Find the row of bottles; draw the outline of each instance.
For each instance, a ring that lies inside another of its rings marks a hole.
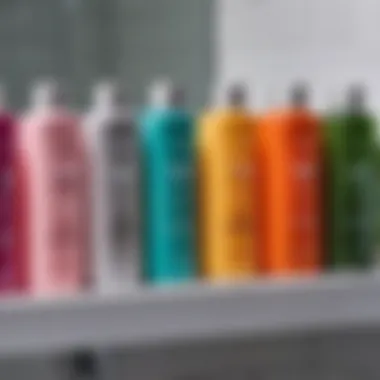
[[[119,87],[109,82],[96,86],[91,107],[84,117],[78,117],[65,106],[63,93],[56,82],[44,82],[33,88],[30,109],[18,119],[2,108],[0,115],[0,285],[2,290],[19,290],[38,295],[69,294],[94,286],[100,291],[123,290],[144,280],[155,284],[180,282],[200,277],[216,281],[243,279],[259,274],[292,275],[320,272],[324,267],[366,267],[371,265],[375,244],[377,172],[376,168],[375,121],[367,109],[363,90],[359,87],[350,88],[345,106],[323,118],[315,114],[308,106],[308,89],[303,85],[293,86],[288,107],[253,116],[246,106],[245,87],[232,85],[226,95],[226,106],[204,113],[197,122],[184,108],[184,93],[169,82],[157,83],[151,88],[148,106],[137,119],[129,111]]]
[[[297,84],[291,89],[289,103],[285,108],[273,110],[255,117],[244,106],[244,91],[242,87],[232,87],[227,95],[227,108],[206,113],[198,127],[198,151],[201,203],[201,254],[204,272],[208,278],[223,279],[250,277],[254,272],[280,275],[317,273],[324,269],[356,268],[372,266],[375,257],[377,213],[376,204],[378,187],[376,129],[375,119],[366,107],[365,90],[360,86],[352,86],[347,93],[345,104],[323,116],[313,112],[309,106],[308,89],[304,84]]]
[[[292,90],[290,107],[254,118],[244,107],[245,95],[242,88],[232,88],[228,96],[229,108],[206,115],[200,127],[200,165],[202,173],[203,198],[202,209],[204,223],[205,271],[211,278],[251,276],[255,272],[282,274],[311,273],[321,268],[322,244],[321,159],[320,123],[315,115],[307,108],[307,93],[304,87],[298,86]]]

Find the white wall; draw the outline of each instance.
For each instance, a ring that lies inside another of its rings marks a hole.
[[[254,103],[261,106],[283,100],[285,90],[294,79],[308,79],[314,88],[316,105],[323,106],[328,98],[334,98],[336,91],[353,81],[364,81],[370,89],[372,105],[380,110],[380,29],[379,25],[380,1],[376,0],[219,0],[217,20],[217,47],[218,77],[220,83],[241,78],[247,80],[258,92]]]

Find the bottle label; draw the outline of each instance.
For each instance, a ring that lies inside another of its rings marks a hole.
[[[81,183],[82,174],[81,171],[82,170],[75,161],[68,160],[58,163],[54,169],[53,174],[53,178],[55,191],[57,195],[64,196],[74,193],[77,190]]]
[[[234,156],[231,160],[231,172],[228,186],[230,187],[229,198],[229,202],[230,206],[228,214],[229,235],[231,239],[231,255],[229,259],[229,264],[236,270],[250,271],[254,260],[253,242],[254,240],[254,220],[253,216],[254,206],[253,207],[254,195],[253,182],[254,168],[251,155],[250,150],[242,144],[241,151],[235,152]]]
[[[169,211],[168,215],[170,219],[167,227],[168,234],[168,238],[171,243],[174,252],[178,253],[183,252],[187,254],[181,256],[186,259],[188,250],[192,247],[194,235],[193,222],[193,192],[194,170],[188,155],[182,152],[182,155],[173,158],[168,164],[167,176],[168,190],[168,199]]]
[[[45,162],[47,172],[42,178],[47,181],[40,184],[44,189],[40,194],[44,195],[43,204],[43,226],[47,229],[46,235],[49,252],[53,252],[55,256],[50,258],[49,269],[57,279],[64,281],[79,269],[79,255],[86,248],[87,224],[86,218],[87,214],[86,171],[82,150],[77,136],[77,126],[62,121],[48,127],[44,130],[42,138],[45,140],[41,143],[44,149],[41,157]]]
[[[110,241],[113,251],[119,254],[125,254],[129,246],[137,243],[138,233],[137,229],[138,207],[138,154],[136,146],[134,126],[126,122],[120,122],[109,126],[106,131],[105,142],[106,170],[106,188],[108,199],[108,221]]]
[[[0,171],[0,192],[3,193],[10,192],[13,186],[13,177],[11,169],[4,169]]]
[[[68,159],[67,160],[55,163],[51,177],[52,179],[52,190],[51,209],[55,212],[51,215],[52,221],[51,226],[53,243],[55,251],[63,253],[73,249],[80,245],[79,239],[81,227],[81,219],[85,212],[84,198],[82,197],[82,193],[84,185],[83,176],[83,169],[75,159]]]
[[[241,181],[249,181],[252,179],[253,175],[253,165],[250,163],[246,161],[242,161],[240,162],[236,162],[233,166],[232,173],[232,177],[234,180]]]
[[[13,236],[12,214],[13,210],[12,203],[13,205],[13,178],[11,169],[3,168],[0,172],[0,284],[5,284],[11,279],[12,273],[11,259],[14,245]]]
[[[314,188],[316,184],[317,175],[318,171],[316,165],[312,162],[298,162],[294,167],[294,186],[296,194],[295,201],[295,227],[302,235],[313,229],[315,226],[315,211]]]
[[[13,241],[13,237],[12,230],[9,225],[8,228],[5,226],[1,228],[0,239],[0,284],[8,282],[10,280],[12,273],[12,268],[10,260],[10,256],[12,253]]]
[[[292,163],[290,177],[291,181],[290,186],[290,203],[291,207],[289,211],[290,230],[293,252],[293,264],[299,269],[311,269],[318,265],[319,261],[320,229],[320,193],[321,189],[319,156],[317,138],[314,130],[303,124],[296,127],[290,135],[290,141],[289,141]],[[301,256],[298,252],[302,252]]]
[[[346,224],[347,228],[346,235],[346,239],[351,242],[351,247],[363,253],[368,252],[371,248],[371,244],[373,232],[373,227],[375,223],[375,201],[374,197],[376,193],[376,184],[374,180],[375,176],[371,167],[364,161],[353,164],[349,170],[348,175],[348,184],[346,196],[346,208],[348,212]]]

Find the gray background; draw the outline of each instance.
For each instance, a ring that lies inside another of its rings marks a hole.
[[[83,105],[87,102],[89,88],[97,79],[106,76],[115,76],[121,79],[128,88],[132,102],[139,105],[143,99],[144,89],[155,76],[169,76],[186,87],[190,106],[199,107],[204,103],[207,96],[212,69],[212,55],[211,33],[213,19],[211,15],[213,4],[212,0],[18,0],[0,0],[0,79],[8,86],[12,104],[18,107],[25,105],[29,85],[39,78],[47,76],[57,77],[64,81],[70,89],[73,101],[77,104]]]

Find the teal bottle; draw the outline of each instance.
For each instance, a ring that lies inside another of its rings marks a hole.
[[[195,196],[193,142],[194,124],[193,119],[183,107],[183,94],[169,83],[161,83],[153,86],[150,96],[150,105],[143,113],[140,122],[141,145],[143,168],[143,191],[144,259],[145,277],[147,281],[156,284],[167,284],[184,282],[194,278],[196,274],[195,243],[195,204],[194,200]]]
[[[376,123],[374,118],[367,109],[364,89],[358,86],[353,86],[349,91],[344,109],[334,113],[327,118],[325,134],[326,152],[326,219],[328,235],[327,250],[329,264],[333,269],[348,268],[366,268],[371,266],[374,257],[376,240],[376,231],[378,184],[377,180],[375,134]]]

